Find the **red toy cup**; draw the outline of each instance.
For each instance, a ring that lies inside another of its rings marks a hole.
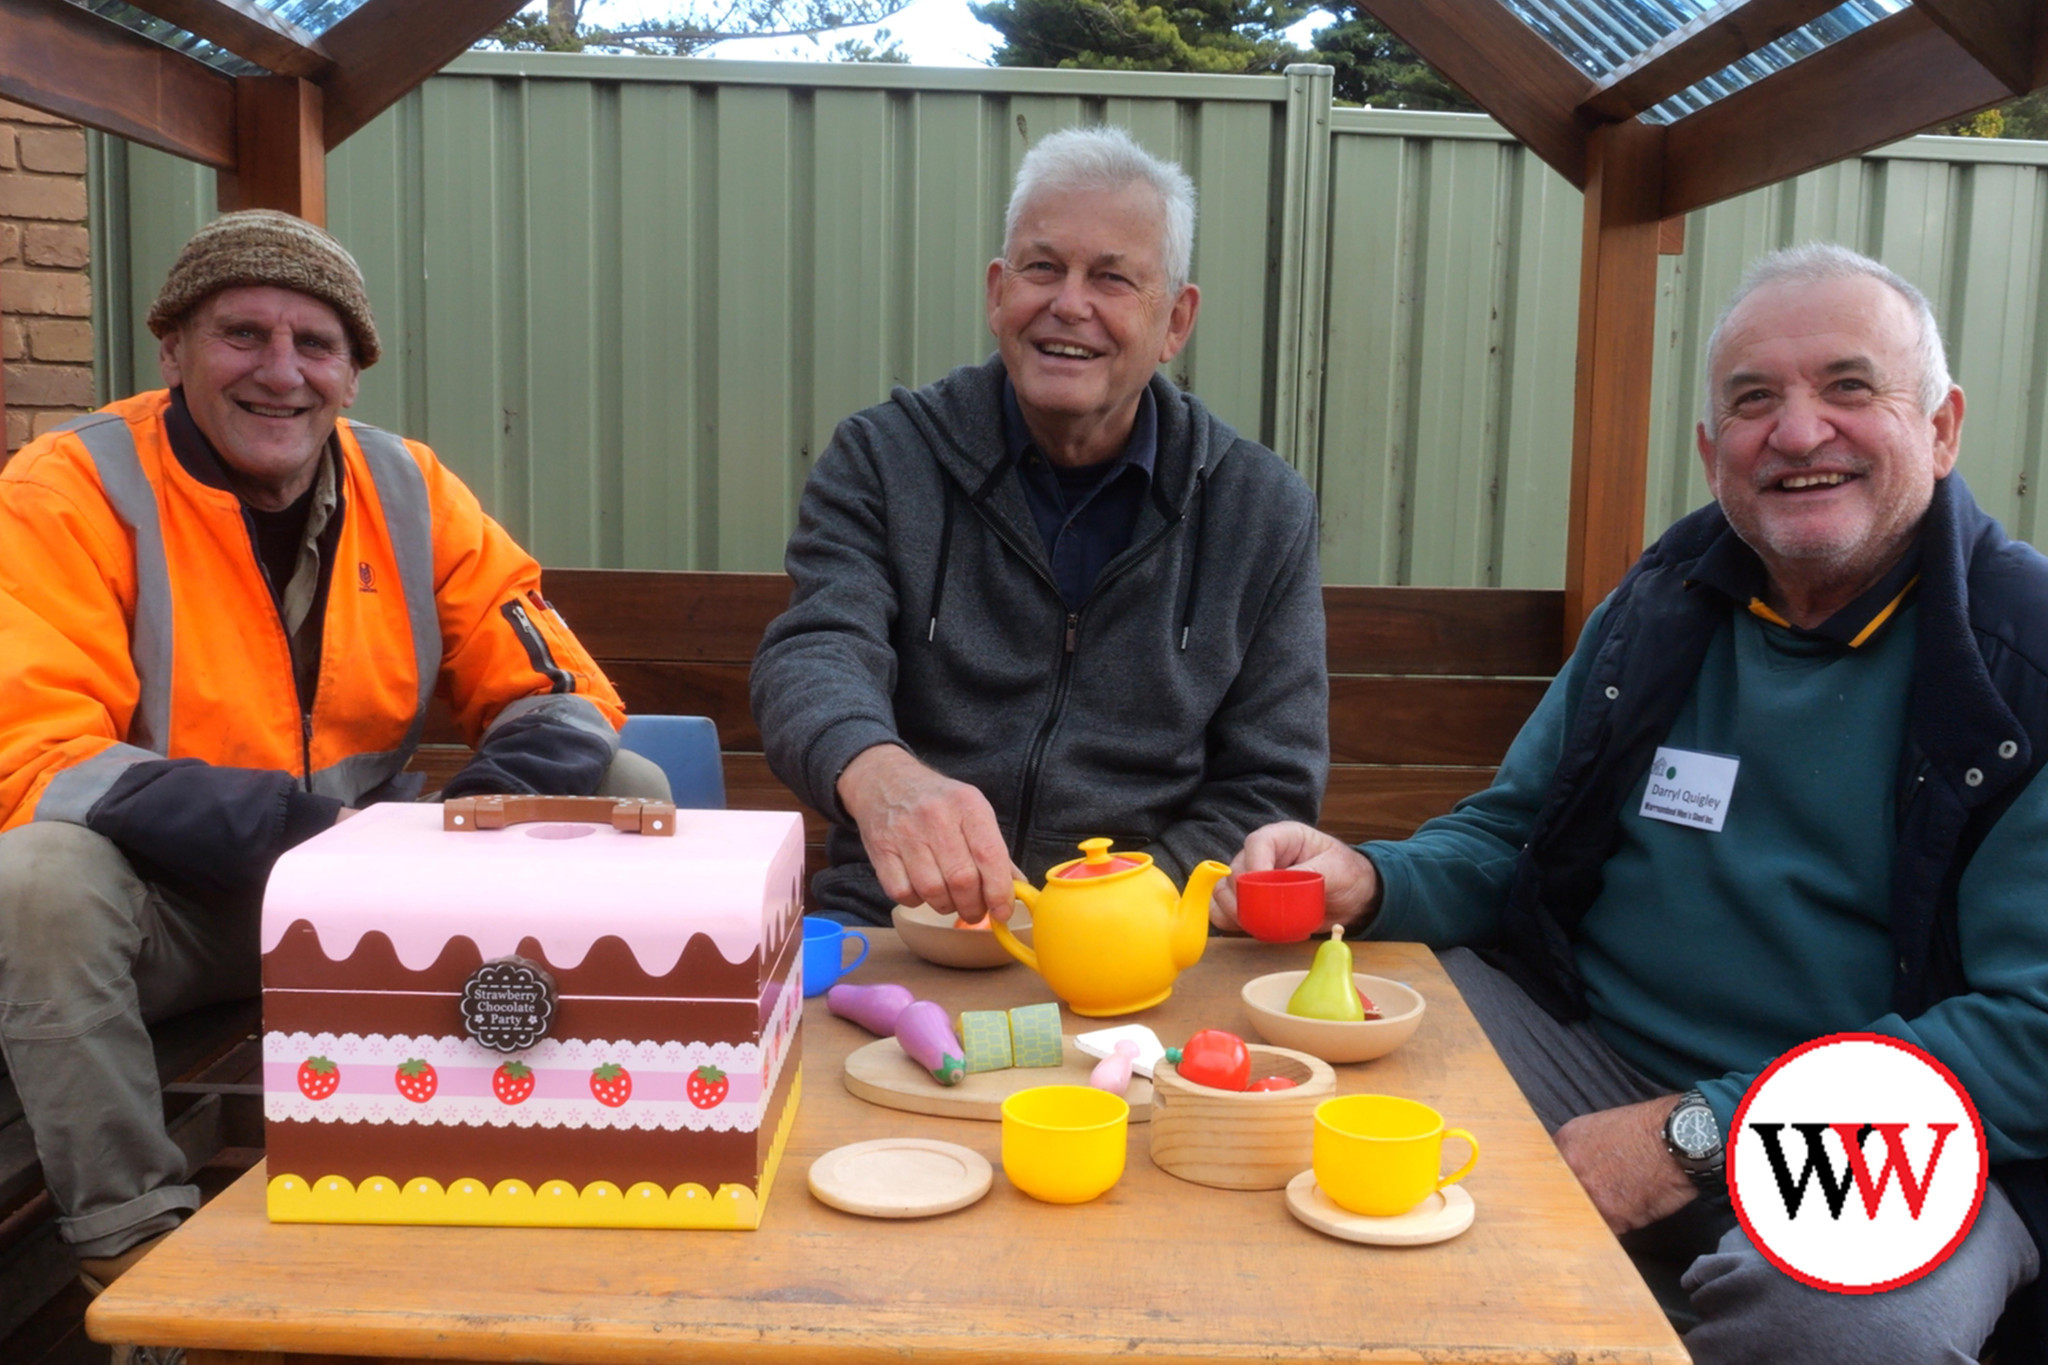
[[[1282,869],[1235,874],[1237,914],[1241,927],[1260,940],[1270,942],[1298,942],[1306,939],[1323,925],[1325,914],[1324,876],[1315,871]]]

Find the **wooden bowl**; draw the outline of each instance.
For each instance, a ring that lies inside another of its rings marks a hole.
[[[1308,972],[1299,970],[1268,974],[1246,982],[1240,994],[1256,1033],[1269,1042],[1304,1052],[1335,1064],[1370,1060],[1391,1053],[1414,1033],[1424,1012],[1424,1000],[1415,990],[1393,980],[1355,973],[1353,979],[1361,994],[1374,1002],[1383,1015],[1379,1019],[1354,1022],[1301,1017],[1286,1013],[1287,1002]]]
[[[1304,1052],[1249,1043],[1253,1079],[1279,1075],[1297,1081],[1295,1088],[1260,1092],[1232,1092],[1195,1084],[1179,1077],[1176,1067],[1164,1061],[1155,1066],[1150,1151],[1153,1162],[1170,1174],[1191,1182],[1230,1190],[1282,1189],[1313,1161],[1314,1107],[1335,1093],[1335,1075],[1328,1064]]]
[[[958,928],[955,916],[941,915],[923,904],[911,907],[898,905],[892,909],[892,922],[905,946],[920,957],[937,965],[966,969],[984,969],[1010,965],[1016,961],[990,931]],[[1008,924],[1014,934],[1029,930],[1030,913],[1018,903]]]

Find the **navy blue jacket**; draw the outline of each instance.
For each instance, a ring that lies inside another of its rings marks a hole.
[[[1889,915],[1895,952],[1892,1007],[1906,1019],[1969,989],[1958,945],[1956,888],[1972,854],[2048,757],[2048,558],[2006,534],[1974,501],[1958,475],[1939,481],[1921,531],[1922,558],[1914,680],[1901,768]],[[1618,842],[1620,809],[1686,700],[1728,603],[1712,589],[1688,586],[1689,571],[1717,540],[1735,534],[1716,504],[1682,518],[1645,554],[1612,595],[1549,795],[1517,864],[1498,947],[1485,954],[1557,1019],[1578,1020],[1589,1013],[1573,954],[1573,931],[1601,891],[1604,864]],[[2027,1160],[1993,1168],[2039,1246],[2048,1244],[2048,1163]],[[2032,1312],[2024,1344],[2010,1340],[2013,1321],[2000,1330],[2007,1351],[2025,1359],[2048,1359],[2048,1276],[2021,1297]]]

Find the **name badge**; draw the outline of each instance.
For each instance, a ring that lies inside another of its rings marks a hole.
[[[1639,814],[1644,817],[1714,832],[1722,830],[1740,763],[1738,758],[1659,746],[1654,759]]]

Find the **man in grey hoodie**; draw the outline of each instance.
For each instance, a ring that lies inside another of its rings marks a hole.
[[[1093,835],[1150,855],[1178,882],[1202,858],[1227,858],[1251,830],[1274,819],[1315,820],[1327,765],[1327,683],[1314,496],[1275,454],[1243,438],[1156,371],[1186,346],[1200,297],[1189,278],[1195,195],[1186,175],[1110,127],[1053,133],[1023,158],[1007,214],[1004,254],[988,266],[985,305],[999,355],[846,419],[811,474],[785,561],[795,584],[791,607],[766,632],[752,672],[751,697],[772,771],[831,821],[830,866],[812,885],[816,910],[843,919],[885,923],[891,903],[924,903],[972,922],[1009,913],[1013,872],[1037,878]]]

